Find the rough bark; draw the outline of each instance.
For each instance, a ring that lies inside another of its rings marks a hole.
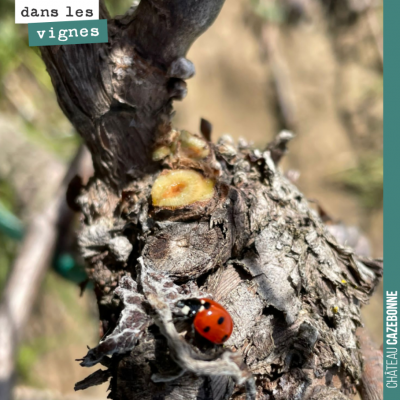
[[[109,397],[115,400],[142,399],[194,400],[207,399],[344,399],[352,395],[361,376],[362,362],[355,332],[360,324],[360,306],[367,302],[381,274],[381,263],[354,254],[352,249],[339,245],[302,194],[279,170],[278,164],[290,138],[286,131],[263,151],[251,149],[243,140],[237,147],[228,136],[214,144],[209,141],[210,125],[202,122],[203,137],[171,129],[172,99],[182,99],[186,90],[185,80],[194,74],[193,65],[184,58],[190,45],[215,19],[222,5],[222,0],[151,0],[142,0],[138,7],[119,19],[109,21],[109,43],[42,48],[42,53],[63,110],[85,140],[93,156],[95,176],[75,200],[84,217],[78,241],[97,295],[103,334],[100,342],[81,359],[82,366],[104,365],[105,369],[97,371],[75,387],[80,389],[103,382],[111,377]],[[211,296],[228,309],[234,321],[234,332],[224,346],[213,346],[200,340],[185,323],[172,317],[180,315],[174,304],[181,298]],[[155,206],[152,189],[160,174],[171,170],[194,170],[213,185],[212,197],[176,207]],[[102,17],[108,16],[103,5]]]

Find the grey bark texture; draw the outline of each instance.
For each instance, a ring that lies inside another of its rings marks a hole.
[[[361,325],[360,307],[368,301],[382,273],[382,263],[355,254],[352,249],[339,244],[301,193],[281,172],[278,165],[291,135],[285,131],[263,151],[253,149],[242,140],[237,147],[229,137],[223,137],[215,144],[209,141],[211,126],[202,121],[202,135],[192,134],[191,141],[204,144],[199,156],[185,150],[185,133],[171,128],[172,100],[183,98],[186,92],[185,80],[194,74],[194,66],[184,57],[191,44],[215,19],[223,4],[223,0],[142,0],[137,8],[131,8],[125,16],[109,21],[109,43],[52,47],[43,47],[41,51],[62,108],[88,145],[94,161],[95,175],[76,197],[75,204],[83,214],[79,242],[90,279],[94,282],[103,333],[100,342],[81,359],[81,366],[104,366],[75,386],[78,390],[110,380],[109,398],[116,400],[287,399],[345,399],[352,396],[362,374],[362,361],[355,331]],[[234,333],[222,347],[201,341],[180,318],[176,303],[180,298],[213,297],[227,308],[234,321]],[[159,176],[172,170],[194,171],[213,185],[211,197],[179,207],[156,206],[151,191]],[[154,157],[154,149],[168,149],[163,156]],[[101,17],[109,17],[102,4]]]

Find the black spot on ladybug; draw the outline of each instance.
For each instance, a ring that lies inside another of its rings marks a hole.
[[[228,335],[226,335],[222,338],[222,342],[226,341],[228,339]]]
[[[204,306],[205,309],[209,309],[211,305],[209,302],[205,302],[203,306]]]
[[[217,322],[220,326],[224,321],[224,317],[220,317]]]
[[[202,330],[207,333],[208,332],[210,331],[210,327],[208,326]]]

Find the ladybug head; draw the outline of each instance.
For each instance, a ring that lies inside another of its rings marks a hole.
[[[179,300],[176,305],[186,317],[190,318],[194,317],[202,306],[200,299],[192,298],[191,299]]]

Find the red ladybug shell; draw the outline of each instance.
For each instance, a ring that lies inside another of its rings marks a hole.
[[[223,344],[230,336],[233,329],[233,322],[231,317],[227,310],[220,304],[210,299],[203,298],[199,300],[203,303],[201,308],[197,313],[194,319],[194,326],[197,332],[208,340],[216,344]]]

